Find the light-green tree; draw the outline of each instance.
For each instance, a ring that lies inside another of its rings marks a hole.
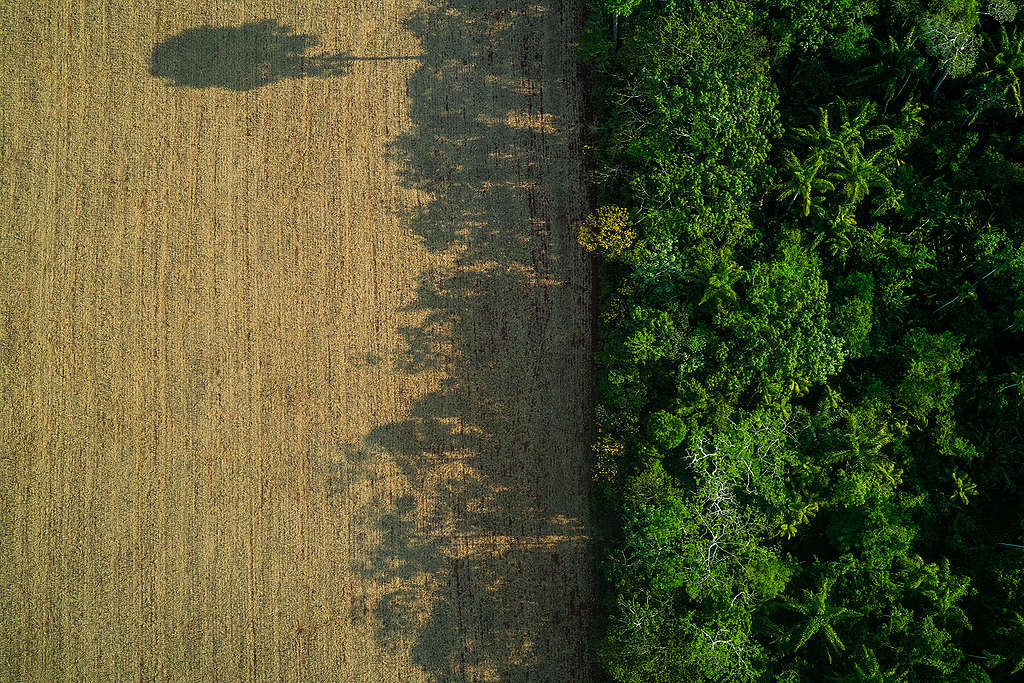
[[[937,58],[943,73],[931,92],[936,92],[946,76],[959,77],[970,73],[976,62],[982,40],[976,29],[979,19],[979,0],[936,0],[928,11],[921,15],[918,26],[924,45],[929,53]]]
[[[808,216],[816,199],[816,194],[820,195],[834,189],[834,185],[826,179],[818,177],[818,173],[821,169],[824,163],[820,157],[813,155],[802,162],[791,150],[787,150],[784,154],[784,164],[785,180],[775,186],[780,192],[781,199],[790,199],[787,209],[792,207],[796,200],[802,198],[803,215]]]
[[[699,301],[700,305],[710,305],[714,310],[723,311],[732,307],[739,299],[734,287],[744,277],[743,268],[734,262],[724,258],[719,258],[712,266],[706,269],[703,278],[706,284],[703,295]]]

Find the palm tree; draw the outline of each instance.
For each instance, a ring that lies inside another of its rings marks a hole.
[[[725,310],[727,306],[734,304],[739,299],[732,286],[743,277],[742,267],[734,262],[721,258],[715,265],[713,269],[709,268],[705,271],[706,283],[705,292],[699,304],[712,303],[717,311]]]
[[[835,582],[835,578],[825,578],[817,592],[803,590],[803,602],[788,602],[784,605],[808,619],[800,633],[794,651],[798,650],[819,632],[823,634],[829,645],[838,650],[845,650],[845,646],[839,637],[834,625],[841,619],[864,616],[859,612],[843,607],[830,605],[828,601],[830,592]]]
[[[1018,648],[1020,643],[1024,643],[1024,618],[1019,613],[1014,611],[1012,614],[1012,626],[1006,631],[1015,631],[1019,637],[1012,641],[1018,643]],[[1021,656],[1015,662],[1010,674],[1016,674],[1024,669],[1024,649],[1019,649],[1017,653]]]
[[[952,573],[950,559],[946,558],[938,565],[930,565],[930,579],[925,587],[921,589],[921,595],[929,600],[939,615],[956,618],[966,624],[967,620],[963,610],[956,604],[970,592],[970,579],[960,577]]]
[[[873,650],[862,644],[861,647],[862,655],[857,655],[852,672],[844,674],[837,674],[829,679],[837,683],[905,683],[908,679],[907,674],[897,672],[896,666],[887,670],[883,670]]]
[[[843,401],[841,394],[830,386],[826,384],[825,387],[825,393],[824,397],[825,403],[830,409],[837,409]]]
[[[890,103],[895,99],[899,98],[915,75],[919,77],[927,68],[927,59],[918,46],[916,29],[912,29],[902,40],[898,41],[892,36],[888,36],[888,42],[874,41],[876,57],[874,64],[865,70],[860,82],[880,80],[884,82],[883,109],[887,110]]]
[[[1005,27],[1000,27],[1000,44],[997,52],[992,39],[986,39],[987,44],[995,53],[992,59],[991,67],[980,74],[984,76],[989,76],[996,82],[996,88],[1004,97],[1010,94],[1014,103],[1017,117],[1024,112],[1024,107],[1022,107],[1020,74],[1024,69],[1024,36],[1015,28],[1008,34]]]
[[[821,188],[835,189],[836,184],[841,184],[848,205],[854,206],[867,196],[873,187],[892,187],[888,180],[879,170],[880,160],[891,151],[892,143],[867,155],[864,149],[867,142],[877,141],[885,137],[894,137],[894,130],[886,125],[870,125],[876,113],[875,105],[869,101],[863,101],[852,114],[845,101],[840,97],[834,104],[838,126],[831,125],[829,109],[820,108],[818,126],[795,129],[796,136],[811,148],[811,155],[804,165],[793,155],[787,155],[786,163],[791,175],[791,182],[783,186],[788,197],[804,196],[806,216],[810,213],[812,183],[822,170],[827,170],[825,183],[818,183]]]
[[[893,151],[897,154],[901,153],[909,147],[916,138],[918,133],[925,127],[925,121],[922,112],[925,107],[915,98],[911,97],[903,104],[897,117],[896,124],[893,130]],[[902,161],[897,160],[895,165],[902,165]]]
[[[791,198],[787,210],[791,209],[794,202],[799,198],[803,197],[803,215],[808,216],[811,210],[815,192],[822,193],[835,189],[831,182],[816,176],[823,165],[821,157],[813,156],[802,163],[791,149],[785,152],[784,162],[788,175],[787,180],[775,186],[781,193],[781,198]]]
[[[832,213],[828,213],[816,207],[817,215],[819,219],[817,223],[817,231],[824,235],[824,245],[832,256],[844,264],[848,253],[854,246],[854,238],[861,230],[856,222],[855,207],[849,204],[839,204]]]
[[[968,474],[962,473],[955,470],[950,473],[954,484],[954,491],[949,497],[951,500],[958,499],[965,505],[969,505],[969,500],[968,496],[978,495],[977,486],[970,478]]]
[[[829,118],[829,111],[825,108],[819,108],[819,118],[817,128],[813,127],[798,127],[793,131],[798,138],[809,145],[813,148],[817,148],[818,153],[820,154],[827,150],[836,142],[835,135],[831,128]]]
[[[859,148],[851,146],[841,150],[840,154],[835,158],[836,170],[828,173],[828,178],[839,183],[845,196],[847,205],[856,205],[867,196],[872,188],[882,188],[891,187],[890,181],[881,173],[876,164],[884,150],[877,150],[869,157],[865,157]]]
[[[806,128],[802,127],[794,129],[796,136],[811,147],[813,152],[821,156],[826,162],[832,157],[852,148],[862,150],[866,141],[873,141],[893,133],[892,129],[887,125],[871,126],[867,125],[877,112],[874,103],[864,100],[851,118],[846,101],[839,97],[834,104],[839,124],[838,129],[830,124],[830,115],[828,109],[820,108],[818,126]]]
[[[987,61],[987,68],[974,76],[971,85],[966,94],[966,113],[962,125],[972,125],[982,113],[988,109],[1001,107],[1008,99],[1011,103],[1017,117],[1024,112],[1022,105],[1020,73],[1024,68],[1024,37],[1015,29],[1009,34],[1004,27],[1000,27],[999,44],[990,36],[985,37],[985,48],[990,57]]]
[[[852,142],[857,145],[857,131],[855,127],[851,127],[848,122],[836,129],[831,125],[829,109],[825,108],[819,108],[819,115],[817,126],[795,128],[793,132],[799,140],[808,146],[811,151],[811,158],[823,160],[835,154],[838,149],[843,148]],[[841,99],[837,101],[837,107],[841,109],[841,119],[845,111],[845,104]]]

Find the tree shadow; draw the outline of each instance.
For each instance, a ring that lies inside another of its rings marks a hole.
[[[358,57],[343,53],[311,55],[306,53],[320,44],[319,38],[309,34],[295,33],[293,28],[271,19],[226,27],[201,26],[188,29],[160,41],[152,51],[149,63],[150,73],[172,87],[217,88],[239,91],[248,91],[288,78],[343,76],[354,61],[416,60],[416,56]]]
[[[375,429],[331,467],[342,477],[352,477],[386,458],[398,467],[417,493],[399,497],[389,509],[365,509],[363,522],[380,527],[380,545],[361,568],[367,581],[390,587],[375,607],[382,642],[400,647],[412,638],[411,659],[433,681],[572,681],[596,679],[586,644],[591,626],[593,572],[588,532],[592,369],[591,272],[571,233],[588,209],[582,165],[582,86],[573,46],[581,20],[581,5],[555,0],[510,6],[499,0],[451,0],[415,11],[405,23],[422,45],[422,61],[408,81],[411,126],[390,147],[405,187],[419,191],[424,201],[404,222],[428,249],[451,257],[453,266],[424,276],[409,308],[423,314],[420,326],[402,328],[406,351],[396,365],[411,373],[432,372],[442,376],[439,388],[416,401],[406,419]],[[328,486],[344,491],[343,480]]]

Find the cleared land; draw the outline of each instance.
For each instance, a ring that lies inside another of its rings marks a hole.
[[[591,329],[589,267],[569,229],[586,211],[580,139],[582,97],[572,48],[581,10],[576,1],[508,5],[492,0],[429,3],[383,0],[215,2],[17,0],[0,5],[0,524],[0,680],[572,681],[589,677],[584,640],[589,623],[592,581],[587,542]]]

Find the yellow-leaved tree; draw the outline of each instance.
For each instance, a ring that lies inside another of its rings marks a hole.
[[[589,251],[598,253],[606,258],[613,259],[618,257],[631,247],[636,238],[636,233],[631,227],[628,209],[615,206],[606,205],[600,207],[586,218],[581,227],[578,238],[581,245]]]

